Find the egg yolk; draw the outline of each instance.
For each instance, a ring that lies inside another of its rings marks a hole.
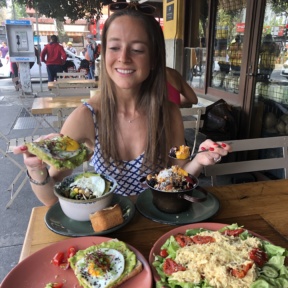
[[[63,142],[65,146],[65,150],[68,151],[74,151],[79,149],[80,147],[79,143],[76,141],[68,137],[65,137],[65,139],[63,139]]]

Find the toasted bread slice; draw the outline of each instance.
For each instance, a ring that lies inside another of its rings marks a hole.
[[[86,161],[92,156],[92,152],[85,146],[87,145],[77,143],[76,141],[67,136],[58,136],[51,139],[46,139],[35,142],[26,143],[27,148],[30,153],[35,155],[49,165],[54,167],[58,170],[69,169],[73,169],[79,166]],[[60,147],[67,147],[66,142],[72,142],[77,144],[77,149],[73,150],[70,149],[61,151]],[[59,148],[56,151],[55,147]]]
[[[143,269],[143,265],[141,261],[139,260],[138,259],[135,267],[129,274],[128,274],[124,277],[118,282],[114,284],[111,288],[115,288],[120,286],[121,285],[125,282],[137,275],[141,272],[142,272]]]

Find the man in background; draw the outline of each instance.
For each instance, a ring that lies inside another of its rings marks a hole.
[[[89,72],[88,77],[89,79],[93,79],[94,78],[95,68],[95,63],[97,47],[96,43],[94,40],[94,39],[93,35],[89,34],[86,37],[87,42],[85,55],[85,59],[89,61]]]
[[[67,45],[67,50],[68,50],[74,54],[78,54],[77,53],[76,49],[71,45],[73,45],[72,42],[68,42]]]
[[[42,62],[46,63],[47,70],[48,76],[48,82],[52,82],[57,80],[57,73],[59,72],[63,72],[63,65],[65,64],[67,57],[66,53],[63,47],[63,46],[58,43],[58,38],[56,35],[52,35],[51,38],[51,42],[45,46],[41,53],[40,57]]]
[[[2,45],[0,49],[0,56],[1,58],[5,58],[6,54],[7,54],[9,49],[8,48],[7,44],[4,40],[2,43]]]

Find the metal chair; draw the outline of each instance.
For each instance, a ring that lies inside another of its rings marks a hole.
[[[194,153],[196,146],[200,128],[204,127],[203,126],[204,121],[202,120],[201,119],[201,115],[204,115],[206,111],[206,107],[192,107],[190,108],[182,108],[180,109],[183,120],[183,121],[185,132],[188,132],[188,136],[190,134],[191,130],[189,129],[194,129],[194,136],[192,150],[192,154]],[[187,138],[185,142],[188,142]]]
[[[0,132],[0,139],[5,141],[6,145],[6,150],[2,150],[0,146],[0,152],[14,164],[18,167],[20,171],[18,173],[6,191],[10,191],[11,196],[9,201],[6,205],[6,209],[10,207],[17,196],[25,184],[27,180],[26,173],[26,167],[23,165],[25,164],[21,165],[9,154],[13,153],[14,146],[15,147],[20,145],[24,145],[25,143],[35,141],[40,136],[31,136],[20,138],[16,138],[10,139],[6,136]],[[15,190],[15,185],[18,185],[17,189]]]
[[[218,176],[223,175],[229,175],[247,172],[251,172],[266,171],[277,169],[284,169],[284,178],[288,179],[288,136],[280,136],[278,137],[274,137],[260,138],[237,140],[233,140],[229,143],[232,147],[232,151],[236,152],[253,150],[274,149],[279,148],[281,151],[280,155],[277,153],[279,157],[271,157],[267,159],[261,159],[242,161],[226,163],[218,163],[214,165],[204,167],[205,175],[211,177],[211,182],[212,186],[217,185],[216,181]],[[275,152],[273,155],[275,156]]]

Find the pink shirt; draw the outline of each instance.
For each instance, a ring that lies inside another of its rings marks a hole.
[[[169,101],[170,101],[178,105],[180,105],[180,92],[173,86],[168,82],[167,81],[168,97]]]

